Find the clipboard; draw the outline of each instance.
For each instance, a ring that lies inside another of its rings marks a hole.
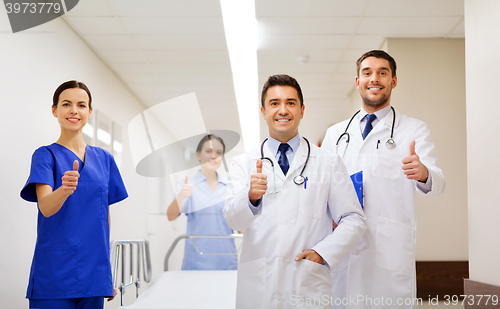
[[[363,210],[363,171],[359,171],[359,172],[352,174],[350,177],[354,186],[358,199]]]

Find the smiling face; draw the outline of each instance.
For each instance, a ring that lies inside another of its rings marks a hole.
[[[198,159],[202,165],[202,170],[206,170],[215,171],[221,164],[224,151],[223,146],[217,139],[213,138],[208,140],[204,143],[200,152],[196,152]]]
[[[392,76],[392,74],[389,63],[386,59],[373,57],[368,57],[361,62],[360,69],[356,78],[356,86],[358,89],[362,98],[362,104],[365,111],[372,113],[389,105],[392,89],[396,87],[397,83],[397,76]]]
[[[85,90],[78,88],[69,88],[60,93],[57,106],[52,107],[52,113],[57,118],[62,130],[75,131],[81,131],[90,117],[92,111],[89,107],[89,96]]]
[[[270,136],[279,141],[285,143],[298,134],[298,129],[301,119],[303,118],[305,105],[301,105],[296,88],[289,86],[274,86],[267,89],[265,98],[264,107],[261,107],[261,111],[263,118],[267,123]]]

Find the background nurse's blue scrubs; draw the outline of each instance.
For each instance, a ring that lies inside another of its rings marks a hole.
[[[182,212],[188,217],[187,226],[187,234],[196,235],[229,235],[233,232],[224,219],[222,212],[224,205],[226,189],[226,181],[215,172],[220,165],[225,151],[224,142],[220,137],[210,134],[202,138],[197,147],[196,153],[201,165],[201,170],[193,177],[179,182],[175,192],[176,196],[166,212],[169,220],[175,220]],[[199,250],[206,254],[200,255],[190,239],[186,239],[182,270],[237,270],[237,264],[236,247],[233,239],[209,239],[199,238],[194,240]]]

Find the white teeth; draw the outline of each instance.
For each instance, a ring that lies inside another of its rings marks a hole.
[[[378,91],[376,90],[381,90],[381,88],[369,88],[369,90],[373,90]]]
[[[279,119],[276,121],[281,122],[287,122],[291,120],[289,119]]]

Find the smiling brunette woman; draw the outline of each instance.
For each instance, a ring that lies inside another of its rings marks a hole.
[[[225,151],[224,141],[219,137],[209,133],[201,139],[196,150],[196,155],[202,167],[195,176],[190,178],[186,177],[178,183],[174,198],[167,210],[167,216],[170,221],[174,220],[183,212],[187,217],[187,234],[196,235],[228,235],[232,233],[224,218],[222,213],[224,205],[227,181],[219,175],[216,171],[221,164]],[[235,244],[233,239],[218,239],[196,238],[193,242],[186,240],[182,270],[237,270],[237,260]],[[198,250],[206,254],[200,254]]]
[[[29,202],[38,202],[38,214],[37,237],[26,296],[30,302],[30,308],[52,309],[103,308],[104,298],[113,299],[117,291],[113,289],[109,256],[109,233],[110,225],[109,206],[124,199],[128,196],[118,169],[112,155],[103,149],[86,145],[83,139],[82,130],[92,113],[92,98],[89,90],[85,84],[75,81],[69,81],[60,85],[56,90],[53,97],[52,113],[58,120],[61,130],[59,139],[53,144],[38,148],[33,154],[29,178],[21,192],[21,197]]]

